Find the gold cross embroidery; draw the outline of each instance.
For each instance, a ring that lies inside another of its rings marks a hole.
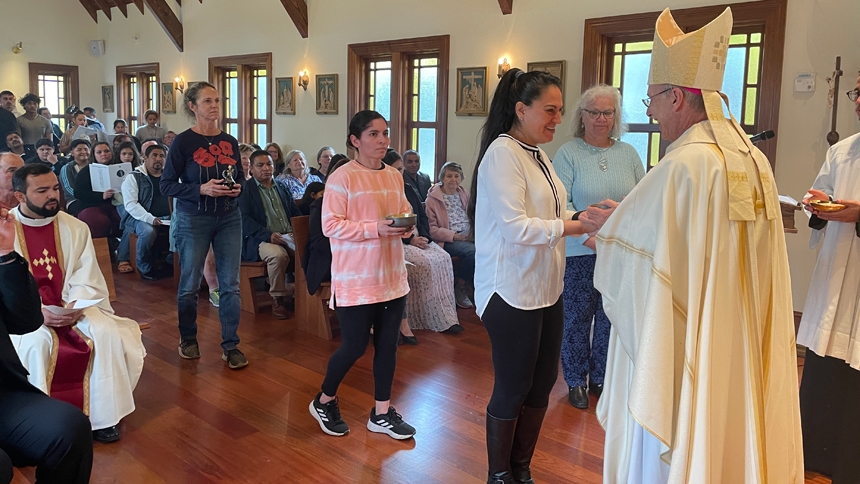
[[[35,266],[45,265],[45,269],[47,270],[48,274],[48,279],[51,280],[53,279],[52,267],[51,264],[57,264],[57,260],[54,256],[48,257],[49,253],[46,248],[43,251],[43,257],[39,259],[33,259],[32,264]]]
[[[726,36],[720,36],[719,40],[714,42],[714,47],[712,61],[714,63],[717,70],[723,70],[725,67],[725,61],[724,61],[727,57],[728,42]]]

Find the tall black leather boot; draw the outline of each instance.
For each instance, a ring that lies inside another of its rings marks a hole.
[[[517,427],[517,419],[499,419],[487,413],[486,422],[486,434],[489,470],[487,484],[515,484],[511,470],[511,450],[515,431]]]
[[[518,419],[511,454],[511,468],[515,484],[535,484],[531,476],[530,465],[547,408],[533,408],[524,406]]]

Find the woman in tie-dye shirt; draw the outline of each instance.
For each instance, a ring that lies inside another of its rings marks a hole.
[[[332,254],[332,299],[341,327],[342,345],[330,358],[321,391],[308,408],[325,433],[341,437],[350,431],[341,417],[336,396],[339,385],[356,360],[363,355],[372,329],[375,352],[373,366],[376,405],[371,411],[367,427],[370,431],[387,434],[398,440],[411,438],[416,430],[406,423],[389,403],[394,374],[399,327],[409,289],[401,239],[412,233],[413,228],[393,228],[386,215],[411,212],[411,207],[404,194],[403,180],[398,171],[381,163],[390,141],[386,121],[378,112],[365,110],[356,114],[350,123],[348,141],[358,152],[358,156],[338,169],[328,180],[322,210],[322,231],[330,239]]]

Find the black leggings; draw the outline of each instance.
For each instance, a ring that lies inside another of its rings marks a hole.
[[[342,341],[341,345],[331,357],[329,361],[325,378],[321,389],[327,396],[335,396],[339,385],[353,365],[365,352],[370,334],[370,329],[373,328],[374,355],[373,370],[375,386],[374,397],[376,401],[388,401],[390,398],[396,363],[396,354],[400,325],[406,304],[406,296],[389,301],[365,305],[345,307],[336,307],[336,313],[340,324]]]
[[[497,294],[493,294],[481,318],[490,337],[495,378],[493,392],[486,412],[499,419],[512,419],[518,416],[522,407],[543,408],[548,406],[550,393],[557,379],[561,345],[564,325],[564,306],[561,298],[551,306],[535,310],[520,310],[509,305]]]

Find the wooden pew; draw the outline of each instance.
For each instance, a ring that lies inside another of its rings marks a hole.
[[[325,282],[320,286],[315,294],[311,295],[308,290],[306,277],[301,263],[307,244],[309,228],[309,216],[304,216],[290,218],[293,229],[293,234],[296,242],[295,283],[295,311],[297,319],[297,329],[330,341],[339,334],[339,326],[333,310],[329,309],[329,301],[331,297],[331,282]]]

